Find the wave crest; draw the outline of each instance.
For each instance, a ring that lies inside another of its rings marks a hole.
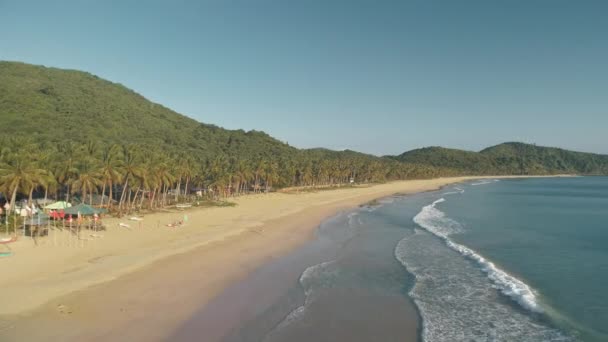
[[[464,246],[456,243],[449,239],[449,235],[462,232],[462,227],[455,221],[447,217],[443,212],[436,208],[436,204],[444,202],[445,198],[441,198],[424,207],[414,218],[414,222],[434,235],[444,240],[447,246],[464,256],[476,262],[487,275],[494,285],[500,292],[514,300],[524,308],[531,311],[539,313],[544,312],[537,301],[534,291],[525,283],[501,269],[470,248]]]

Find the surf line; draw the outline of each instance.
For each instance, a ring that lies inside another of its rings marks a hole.
[[[515,301],[524,308],[535,313],[542,313],[543,309],[538,304],[534,290],[524,282],[501,269],[472,249],[456,243],[449,239],[449,235],[455,230],[449,226],[452,226],[454,221],[446,217],[445,213],[435,207],[446,200],[441,198],[426,206],[414,217],[413,221],[420,226],[432,234],[442,239],[448,247],[456,251],[465,257],[476,262],[498,290]]]

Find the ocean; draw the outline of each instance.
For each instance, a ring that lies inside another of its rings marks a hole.
[[[423,320],[423,339],[429,341],[495,340],[540,341],[580,340],[585,341],[608,341],[608,294],[605,287],[608,282],[608,177],[578,177],[574,178],[546,178],[471,182],[437,194],[431,203],[423,207],[413,220],[421,229],[415,228],[418,234],[399,242],[395,255],[418,280],[410,292],[416,302]]]
[[[413,195],[388,197],[337,215],[323,222],[314,241],[286,257],[267,265],[228,291],[209,307],[208,314],[213,315],[228,303],[246,303],[241,323],[224,338],[225,342],[250,341],[423,341],[428,342],[451,341],[608,341],[608,187],[608,177],[572,177],[487,180],[473,181],[446,187],[440,190]],[[192,337],[201,326],[200,316],[185,327]],[[287,286],[276,286],[280,282],[286,282]]]

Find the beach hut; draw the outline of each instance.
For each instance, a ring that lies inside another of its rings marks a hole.
[[[64,211],[66,215],[77,215],[79,214],[83,216],[91,216],[95,214],[99,214],[107,212],[105,209],[101,209],[95,208],[89,205],[83,204],[82,203],[65,209]]]
[[[50,225],[50,216],[44,213],[39,212],[31,217],[26,219],[24,222],[24,228],[23,235],[26,236],[25,226],[29,226],[30,236],[32,237],[34,236],[33,232],[36,231],[38,235],[43,235],[47,230],[43,227]]]
[[[53,203],[45,206],[44,209],[47,210],[59,210],[68,208],[72,206],[69,202],[62,201],[58,201],[58,202]]]
[[[72,216],[79,215],[77,227],[78,231],[78,236],[80,239],[80,231],[82,223],[82,217],[86,216],[90,216],[102,214],[108,211],[105,209],[101,209],[95,208],[89,205],[83,204],[82,203],[71,207],[64,210],[66,216],[67,215],[72,215]],[[97,220],[97,216],[93,221],[85,223],[84,227],[94,229],[96,232],[99,228],[104,229],[103,225],[100,225]],[[69,225],[71,231],[72,228],[72,220],[71,216],[70,216]]]

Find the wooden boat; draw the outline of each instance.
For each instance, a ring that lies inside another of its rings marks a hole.
[[[17,238],[13,236],[13,237],[8,238],[4,238],[0,239],[0,244],[6,244],[11,243],[17,241]]]

